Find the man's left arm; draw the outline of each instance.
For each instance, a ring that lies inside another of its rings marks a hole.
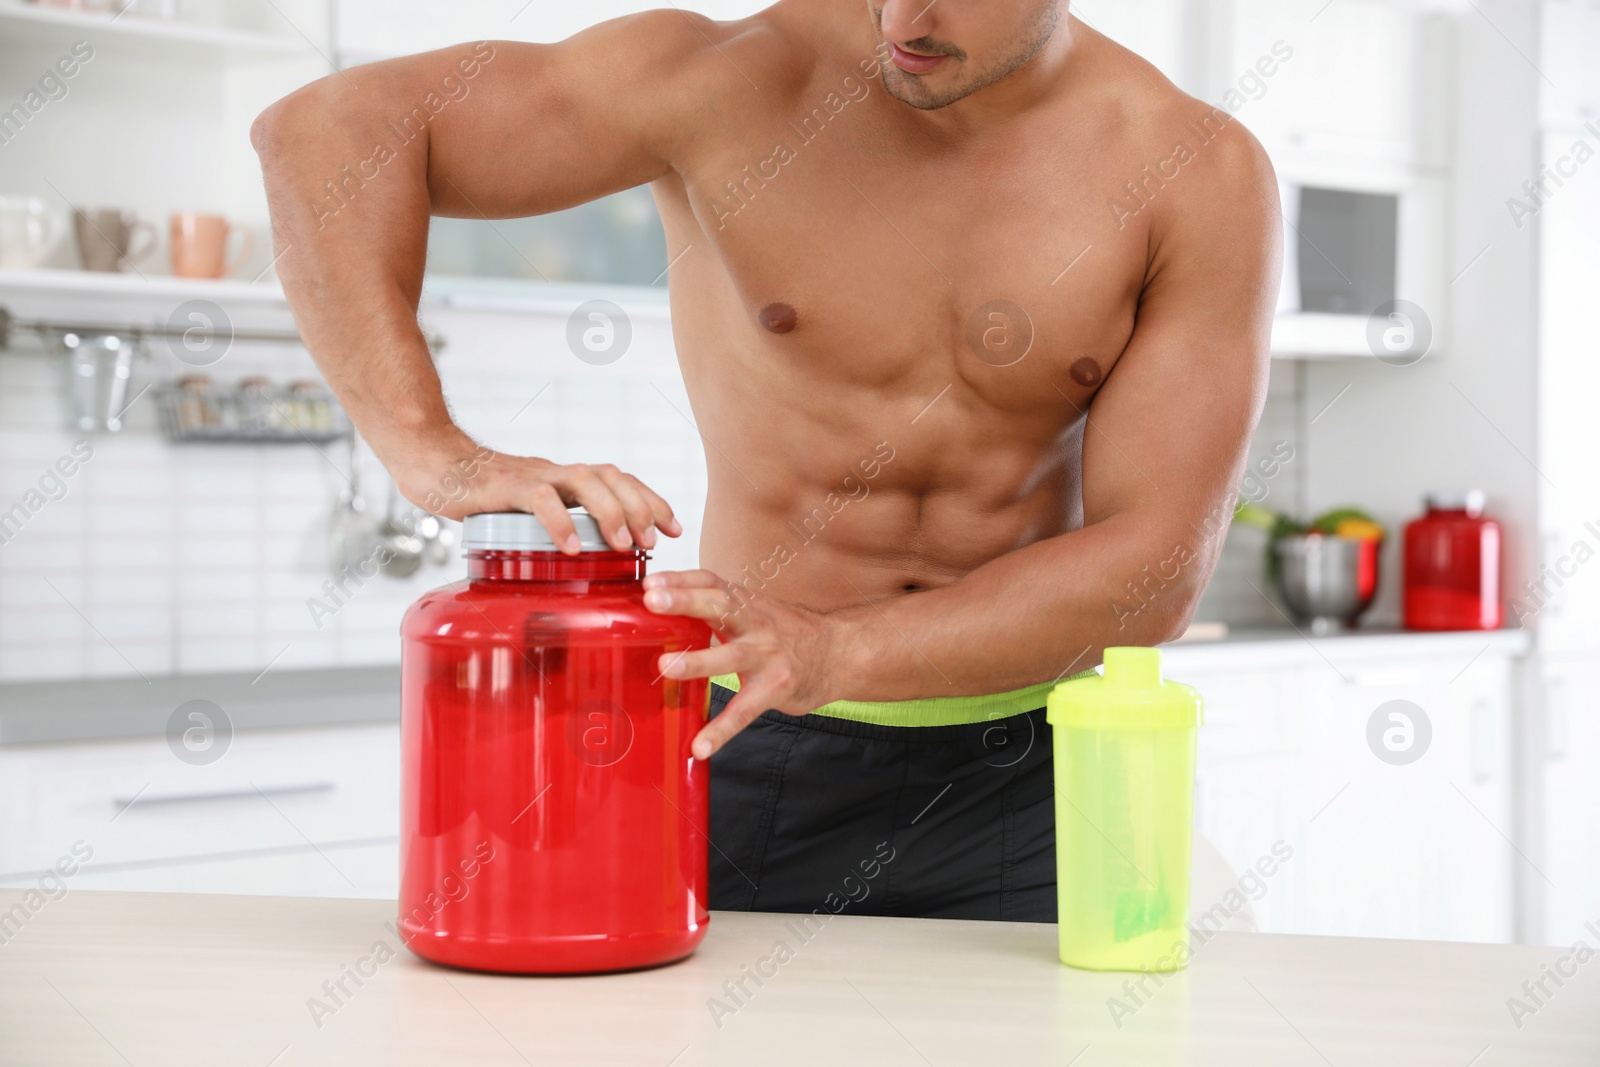
[[[724,622],[720,645],[708,651],[662,657],[661,668],[669,678],[738,672],[741,691],[695,740],[694,755],[706,758],[768,707],[801,714],[836,699],[881,701],[1005,692],[1095,666],[1107,645],[1155,645],[1184,631],[1219,556],[1265,392],[1270,328],[1280,265],[1280,228],[1275,178],[1263,151],[1242,127],[1234,126],[1206,147],[1163,192],[1162,215],[1152,219],[1147,273],[1132,337],[1088,411],[1082,458],[1083,528],[1009,552],[945,587],[821,614],[765,598],[731,616],[726,584],[706,571],[650,576],[645,602],[653,609]]]

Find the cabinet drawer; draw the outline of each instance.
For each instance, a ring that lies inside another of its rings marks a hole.
[[[1302,704],[1302,673],[1297,670],[1260,670],[1247,673],[1211,674],[1193,673],[1180,678],[1198,690],[1204,702],[1204,726],[1198,738],[1202,766],[1288,752],[1294,743],[1290,728]]]
[[[17,749],[0,754],[0,874],[40,869],[54,864],[80,840],[93,852],[84,869],[100,864],[115,864],[398,836],[399,742],[396,724],[335,729],[255,732],[236,735],[224,755],[213,763],[195,767],[176,758],[164,739]]]

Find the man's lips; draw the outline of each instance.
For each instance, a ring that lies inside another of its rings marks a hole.
[[[928,73],[936,69],[951,57],[946,55],[925,56],[907,51],[890,41],[889,46],[892,60],[898,68],[908,73],[921,75]]]

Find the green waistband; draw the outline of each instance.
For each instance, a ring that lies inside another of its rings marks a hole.
[[[835,701],[814,710],[811,714],[887,726],[938,726],[961,725],[989,721],[1020,714],[1045,707],[1048,694],[1057,682],[1048,682],[994,695],[930,698],[899,701]],[[711,677],[713,683],[737,692],[739,688],[738,675],[731,674]],[[1063,680],[1095,674],[1092,668]]]

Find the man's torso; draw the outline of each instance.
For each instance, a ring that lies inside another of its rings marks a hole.
[[[855,1],[779,5],[717,44],[736,87],[674,174],[655,182],[672,268],[674,327],[682,367],[706,448],[710,482],[701,563],[724,577],[819,610],[950,583],[1000,554],[1083,525],[1079,464],[1088,407],[1132,336],[1166,188],[1145,179],[1144,167],[1172,157],[1176,142],[1200,143],[1204,108],[1178,92],[1149,66],[1075,21],[1057,28],[1076,36],[1070,73],[1027,113],[972,136],[929,134],[918,113],[885,92],[867,13]],[[1128,183],[1143,183],[1143,206]]]

